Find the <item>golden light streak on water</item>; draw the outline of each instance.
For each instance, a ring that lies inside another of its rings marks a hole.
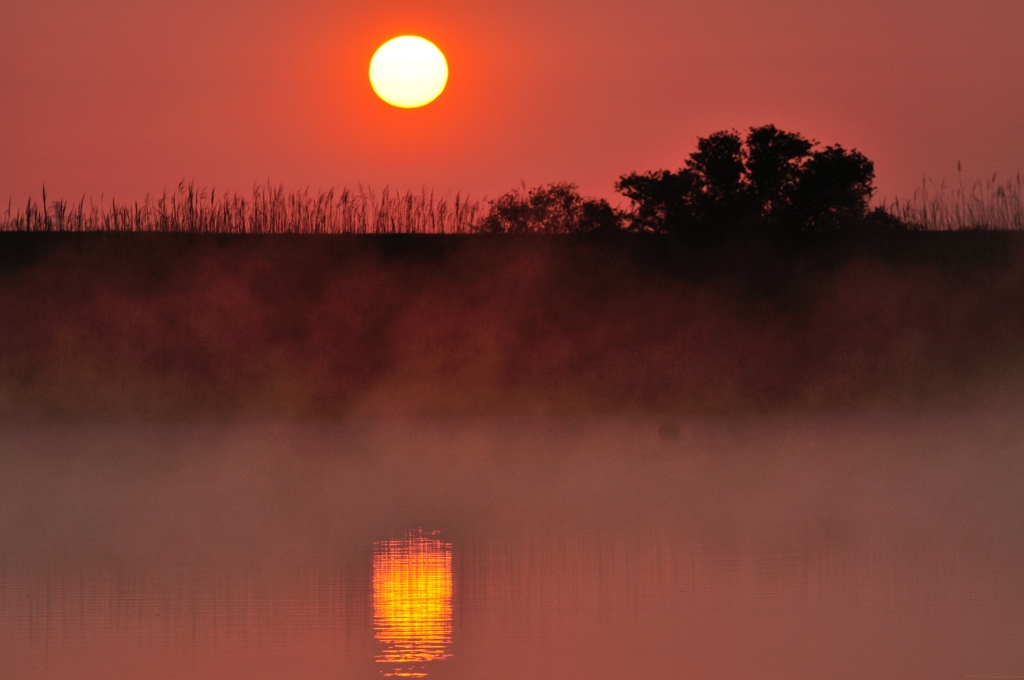
[[[400,539],[376,542],[374,546],[373,571],[374,621],[375,637],[382,647],[375,660],[388,666],[382,673],[387,677],[426,677],[429,664],[449,658],[452,638],[452,569],[451,544],[438,539],[436,533],[412,532]]]

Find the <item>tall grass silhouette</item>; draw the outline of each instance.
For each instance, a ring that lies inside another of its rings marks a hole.
[[[934,231],[965,230],[1024,230],[1024,179],[1019,171],[1015,178],[999,181],[995,172],[988,180],[975,182],[969,189],[965,187],[962,178],[962,166],[958,163],[957,186],[949,186],[944,179],[938,184],[928,178],[922,179],[922,186],[909,199],[901,200],[897,198],[882,206],[890,215],[915,228]]]
[[[146,232],[200,234],[467,234],[485,231],[486,218],[495,211],[495,202],[468,198],[459,193],[438,197],[431,191],[397,193],[386,187],[378,193],[367,187],[313,192],[308,189],[287,192],[282,186],[256,185],[248,195],[197,188],[194,183],[181,182],[175,191],[131,203],[105,202],[98,204],[83,197],[76,206],[65,201],[48,201],[44,187],[41,200],[30,198],[24,207],[17,210],[11,202],[0,216],[0,232]],[[1000,181],[997,175],[965,187],[958,163],[958,180],[955,186],[925,178],[921,186],[909,199],[896,198],[881,203],[882,210],[910,228],[925,231],[983,230],[1024,230],[1024,175],[1019,171],[1014,178]]]
[[[10,203],[0,219],[0,231],[39,232],[145,232],[213,234],[459,234],[475,231],[482,211],[480,202],[460,195],[438,197],[431,191],[398,193],[386,188],[379,193],[361,186],[354,190],[315,192],[309,190],[287,191],[281,186],[256,185],[250,195],[197,188],[194,184],[181,182],[175,191],[134,203],[111,202],[98,205],[84,198],[75,206],[63,201],[47,202],[45,187],[40,202],[30,198],[23,210],[15,210]]]

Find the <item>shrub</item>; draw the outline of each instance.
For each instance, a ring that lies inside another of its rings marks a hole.
[[[488,214],[480,221],[480,231],[487,233],[515,234],[530,233],[561,234],[609,232],[620,230],[622,225],[621,216],[604,200],[582,198],[575,184],[567,183],[554,183],[526,191],[525,188],[513,190],[490,202]]]

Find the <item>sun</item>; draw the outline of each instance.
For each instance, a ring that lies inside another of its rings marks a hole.
[[[448,78],[448,66],[444,54],[430,41],[418,36],[405,35],[391,39],[378,48],[371,60],[369,68],[369,79],[376,94],[387,103],[400,108],[416,108],[424,106],[435,100],[445,88]]]

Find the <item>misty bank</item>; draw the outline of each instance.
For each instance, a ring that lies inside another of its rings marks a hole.
[[[959,405],[1024,397],[1024,234],[1008,232],[905,232],[852,240],[824,239],[795,248],[761,243],[694,249],[657,237],[459,236],[205,236],[174,234],[0,234],[0,417],[8,421],[59,419],[135,420],[140,419],[329,418],[376,415],[465,415],[636,411],[675,413]]]

